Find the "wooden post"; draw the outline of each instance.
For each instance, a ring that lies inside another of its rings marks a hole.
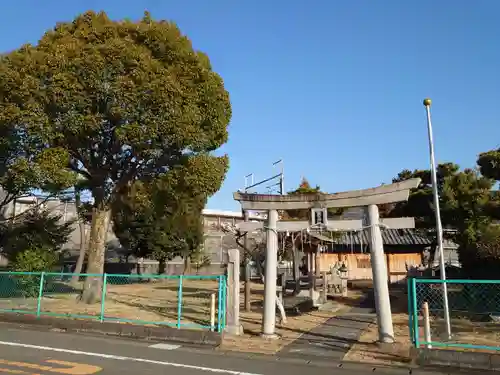
[[[215,331],[216,327],[215,326],[216,306],[216,294],[214,293],[211,294],[210,309],[210,321],[211,331]]]
[[[423,317],[424,323],[424,339],[427,343],[431,342],[430,318],[429,311],[429,307],[428,302],[424,302],[422,306]],[[427,344],[424,346],[429,349],[431,349],[433,345]]]

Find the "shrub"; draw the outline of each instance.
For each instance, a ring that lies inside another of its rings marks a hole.
[[[58,259],[58,255],[53,250],[46,248],[30,248],[18,253],[10,266],[14,271],[30,273],[41,272],[49,270],[55,265]],[[15,288],[18,293],[25,297],[36,297],[38,294],[40,286],[40,275],[36,274],[27,274],[25,275],[14,275],[15,284]]]
[[[12,269],[19,272],[35,272],[50,271],[56,263],[58,259],[58,254],[53,251],[53,249],[47,248],[29,248],[18,253],[12,263]]]
[[[475,241],[459,248],[460,259],[465,273],[468,277],[479,279],[498,279],[500,274],[500,226],[496,225],[491,225],[481,230]]]

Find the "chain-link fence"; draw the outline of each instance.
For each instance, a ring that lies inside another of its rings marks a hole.
[[[453,347],[480,350],[500,350],[500,280],[451,280],[421,279],[410,279],[408,285],[409,322],[411,338],[416,347],[424,346],[429,347]],[[446,316],[445,297],[448,301],[449,317]],[[447,322],[449,318],[451,336],[448,335]]]
[[[46,273],[0,272],[0,312],[31,314],[38,316],[51,316],[137,324],[146,325],[164,325],[179,328],[205,329],[222,332],[225,322],[225,311],[226,281],[225,276],[172,275],[126,275],[106,274],[100,275],[61,273]],[[94,285],[94,303],[86,303],[84,290],[90,282]]]

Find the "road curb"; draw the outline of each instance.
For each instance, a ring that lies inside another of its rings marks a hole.
[[[464,370],[483,370],[496,372],[500,371],[500,354],[477,352],[471,352],[451,350],[441,349],[429,349],[424,348],[420,349],[415,349],[416,363],[421,366],[425,366],[454,368]]]
[[[99,335],[114,336],[146,340],[174,342],[178,343],[198,345],[210,347],[217,347],[221,344],[222,336],[221,334],[214,332],[198,330],[180,329],[158,326],[144,326],[110,322],[102,322],[86,320],[80,320],[45,316],[37,317],[32,315],[20,314],[10,314],[0,313],[0,322],[19,324],[29,326],[35,326],[45,328],[51,330],[55,329],[68,332],[87,333]]]

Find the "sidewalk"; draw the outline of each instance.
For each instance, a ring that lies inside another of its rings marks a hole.
[[[241,323],[244,329],[244,334],[237,337],[224,335],[221,345],[218,350],[225,351],[232,351],[248,353],[256,353],[277,356],[288,351],[288,347],[294,347],[310,341],[318,340],[318,335],[324,335],[323,341],[328,341],[331,334],[335,335],[339,325],[348,328],[352,323],[347,321],[330,327],[325,333],[321,327],[329,326],[334,318],[360,304],[360,300],[365,298],[365,293],[358,291],[353,291],[348,298],[340,299],[333,304],[332,309],[320,311],[314,309],[296,314],[290,311],[286,324],[277,324],[276,332],[280,339],[270,340],[263,339],[260,335],[262,323],[262,313],[261,300],[264,293],[259,293],[258,286],[254,286],[252,297],[252,312],[241,311]],[[288,301],[285,306],[289,308],[292,303]],[[294,357],[296,352],[290,352]],[[360,331],[365,328],[364,324]],[[347,335],[353,332],[346,332]]]
[[[373,298],[369,295],[356,306],[345,312],[331,318],[301,336],[278,352],[277,355],[281,357],[288,357],[292,356],[296,358],[305,357],[327,357],[334,360],[342,360],[354,344],[357,343],[361,335],[376,318],[373,306]]]

